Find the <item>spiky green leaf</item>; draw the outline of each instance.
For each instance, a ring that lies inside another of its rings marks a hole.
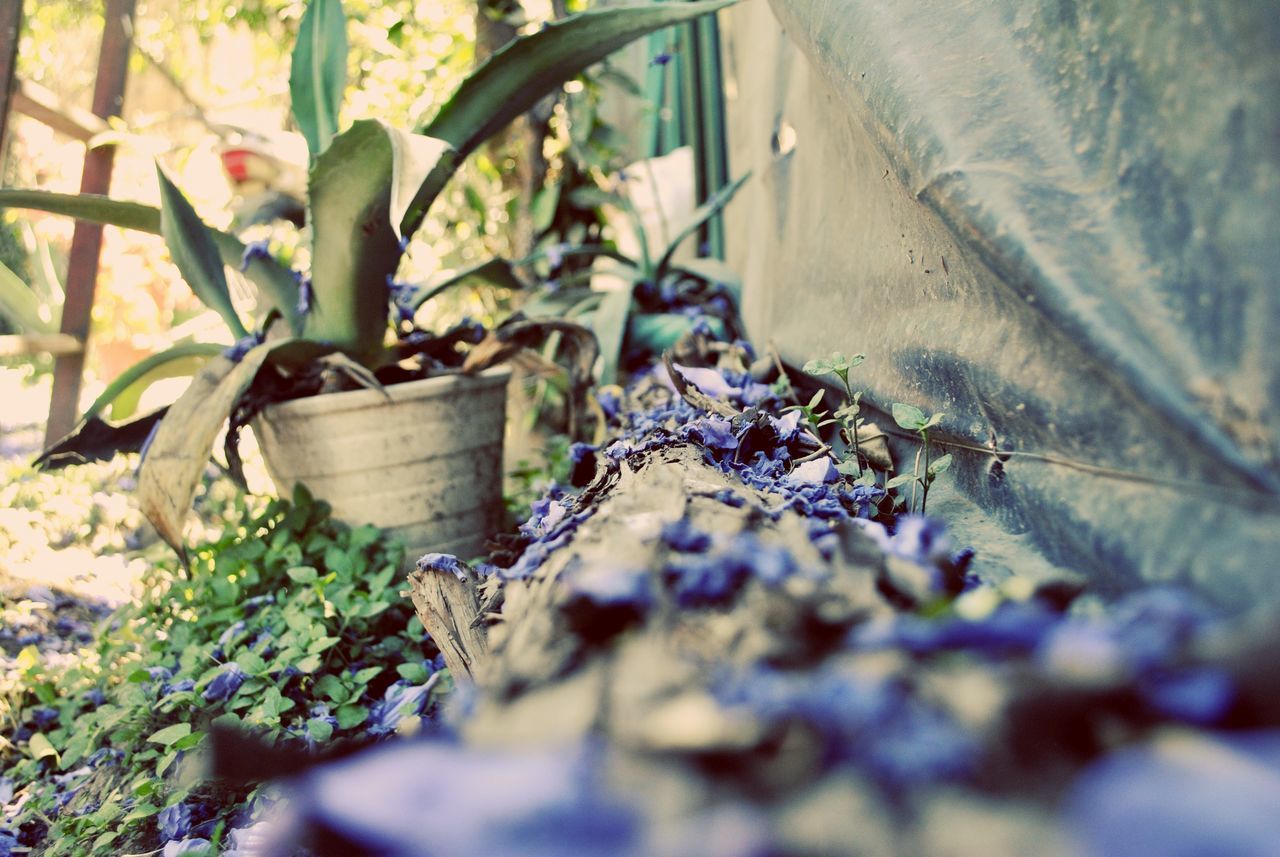
[[[290,75],[290,92],[294,117],[313,157],[324,151],[338,131],[339,115],[347,79],[348,44],[345,18],[340,0],[310,0],[303,16],[293,54]]]
[[[625,280],[614,290],[607,293],[592,316],[590,327],[598,341],[603,362],[600,384],[615,384],[631,308],[635,281]]]
[[[309,217],[313,230],[312,267],[313,301],[302,327],[307,338],[330,343],[361,362],[371,363],[380,351],[388,328],[389,280],[395,273],[403,251],[390,217],[395,169],[392,140],[395,133],[376,120],[361,120],[335,138],[314,163],[310,175]]]
[[[670,268],[672,258],[682,242],[696,233],[698,229],[712,217],[719,213],[733,198],[750,176],[749,172],[720,189],[694,211],[690,216],[675,232],[675,236],[664,252],[656,267],[656,279],[661,280]]]
[[[525,285],[516,274],[511,263],[502,258],[493,258],[455,272],[416,291],[406,304],[415,311],[429,300],[449,289],[469,281],[482,281],[501,288],[516,290],[523,290]]]
[[[141,396],[150,385],[162,379],[192,375],[209,359],[223,352],[228,346],[224,344],[202,343],[191,343],[180,344],[147,357],[127,369],[115,378],[83,414],[82,421],[98,415],[106,407],[111,406],[111,415],[114,420],[127,419],[135,413]]]
[[[44,191],[17,189],[0,189],[0,208],[16,208],[31,209],[68,216],[89,222],[161,235],[161,211],[156,207],[89,194],[63,194]],[[298,283],[294,273],[271,258],[258,256],[250,259],[245,275],[260,288],[268,301],[277,308],[296,332]],[[240,266],[246,249],[244,243],[234,236],[219,230],[209,230],[224,264],[236,267]]]
[[[553,22],[540,31],[514,40],[498,51],[468,77],[422,132],[450,143],[458,154],[458,163],[483,142],[560,85],[640,36],[726,7],[736,0],[702,0],[698,2],[655,2],[594,9]],[[452,172],[433,175],[419,191],[401,227],[411,235]]]
[[[23,333],[54,333],[58,331],[57,321],[51,310],[20,277],[4,264],[0,262],[0,316],[9,320]]]
[[[207,227],[182,193],[157,164],[161,201],[161,231],[174,263],[197,297],[222,317],[236,340],[248,334],[232,304],[222,260]]]
[[[158,208],[140,203],[116,200],[104,196],[88,194],[66,194],[36,190],[6,188],[0,190],[0,208],[12,208],[31,209],[68,216],[94,223],[109,225],[160,235],[160,212]]]
[[[689,316],[676,313],[633,314],[629,325],[628,338],[637,347],[656,354],[660,354],[673,347],[685,335],[691,332],[696,322]],[[712,317],[706,319],[714,337],[722,340],[725,336],[725,330],[722,320]]]
[[[694,277],[707,283],[724,287],[734,296],[735,300],[740,300],[742,287],[741,276],[731,267],[722,260],[708,257],[692,259],[670,265],[671,272]]]
[[[238,363],[222,355],[213,358],[198,372],[187,391],[171,406],[156,430],[139,471],[138,497],[143,511],[164,540],[180,553],[184,551],[182,533],[200,477],[207,463],[216,437],[240,397],[253,381],[273,349],[291,340],[254,346]]]

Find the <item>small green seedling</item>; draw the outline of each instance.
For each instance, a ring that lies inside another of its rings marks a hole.
[[[822,428],[835,422],[826,411],[820,410],[819,406],[825,393],[824,389],[819,391],[804,405],[796,405],[785,408],[784,411],[799,411],[816,436]]]
[[[862,391],[853,391],[849,379],[849,371],[864,362],[865,356],[858,353],[848,358],[842,352],[834,352],[829,357],[808,361],[802,369],[808,374],[818,376],[833,374],[839,377],[844,387],[847,398],[846,404],[836,410],[834,416],[839,423],[845,440],[853,448],[853,459],[840,463],[840,472],[860,478],[864,470],[859,441],[859,428],[866,422],[859,417]]]
[[[901,428],[914,432],[920,437],[921,445],[916,456],[913,472],[901,474],[888,481],[885,487],[891,489],[911,483],[912,493],[909,510],[914,510],[917,486],[920,490],[920,500],[919,513],[923,515],[926,510],[928,489],[937,476],[948,469],[952,462],[952,456],[948,453],[930,462],[930,447],[927,430],[940,423],[945,414],[939,413],[928,416],[917,406],[895,402],[892,407],[893,418]]]

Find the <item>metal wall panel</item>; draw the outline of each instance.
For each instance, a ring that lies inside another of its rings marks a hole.
[[[1269,1],[1136,0],[1132,2],[897,0],[776,0],[739,5],[726,14],[725,43],[731,171],[755,170],[756,179],[728,213],[729,257],[747,277],[746,313],[754,337],[773,340],[796,363],[834,349],[868,354],[858,378],[879,407],[902,400],[947,413],[943,439],[1057,459],[959,454],[952,491],[931,511],[972,523],[977,548],[1018,563],[1015,542],[1053,563],[1089,574],[1103,588],[1121,588],[1139,579],[1187,582],[1232,607],[1280,599],[1280,289],[1272,282],[1280,268],[1280,7]]]

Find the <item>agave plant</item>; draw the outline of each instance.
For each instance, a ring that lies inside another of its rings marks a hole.
[[[643,354],[663,353],[704,322],[717,338],[738,337],[742,332],[736,309],[741,283],[738,274],[722,261],[708,257],[676,261],[676,251],[710,219],[720,213],[750,177],[748,173],[724,186],[669,230],[670,238],[657,254],[651,252],[646,228],[626,195],[611,193],[598,197],[602,203],[622,210],[639,240],[639,252],[633,256],[620,251],[614,243],[555,243],[516,261],[494,257],[460,271],[407,299],[410,311],[443,289],[470,278],[534,292],[521,310],[533,317],[552,316],[582,320],[597,338],[602,362],[599,380],[602,385],[615,384],[626,347]],[[541,268],[548,279],[540,291],[532,290],[518,271]],[[613,281],[611,289],[596,289],[591,282],[602,273]],[[605,260],[608,267],[595,267],[597,260]]]
[[[390,286],[407,242],[462,161],[488,138],[563,83],[639,36],[725,7],[734,0],[706,0],[619,5],[580,13],[513,41],[476,69],[423,128],[410,133],[374,120],[358,121],[340,132],[338,118],[345,84],[346,50],[345,22],[340,0],[312,0],[304,16],[294,52],[290,84],[294,115],[311,151],[307,207],[311,244],[310,276],[299,275],[269,255],[203,223],[177,187],[160,171],[161,205],[156,207],[104,198],[12,189],[0,190],[0,207],[31,208],[163,235],[178,270],[199,298],[223,318],[238,345],[230,349],[195,342],[153,357],[116,380],[86,414],[79,431],[103,434],[103,424],[89,421],[116,397],[177,360],[207,359],[185,392],[156,423],[145,448],[138,489],[143,510],[166,541],[181,551],[183,525],[216,436],[266,366],[297,375],[322,359],[337,360],[354,372],[374,370],[396,363],[429,338],[398,324],[405,299]],[[258,288],[266,309],[248,328],[233,305],[223,266],[238,265]],[[431,295],[426,291],[406,301],[415,307]],[[124,433],[136,440],[148,423]]]

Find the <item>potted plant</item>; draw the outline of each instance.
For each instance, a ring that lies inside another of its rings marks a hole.
[[[225,320],[237,344],[229,349],[194,343],[150,358],[115,382],[89,410],[77,433],[86,448],[121,438],[132,444],[148,434],[138,487],[142,508],[164,540],[181,552],[183,525],[213,442],[230,417],[235,425],[274,398],[296,398],[301,393],[347,396],[339,423],[350,426],[364,407],[378,409],[379,415],[360,417],[370,430],[384,423],[389,403],[413,396],[396,389],[415,379],[403,361],[444,350],[469,337],[465,328],[437,336],[404,322],[403,310],[417,308],[435,289],[406,295],[390,286],[407,242],[460,163],[484,141],[561,84],[638,36],[720,9],[734,0],[707,0],[623,5],[582,12],[512,41],[472,73],[426,126],[412,134],[373,120],[358,121],[339,133],[338,115],[345,83],[346,37],[340,0],[315,0],[308,6],[293,57],[291,88],[294,115],[311,151],[307,207],[312,264],[308,277],[293,271],[262,250],[204,225],[177,187],[160,171],[160,208],[103,198],[11,189],[0,191],[0,207],[27,207],[163,235],[178,268],[195,293]],[[108,432],[96,417],[112,399],[177,360],[205,359],[186,392],[164,412]],[[479,434],[452,421],[417,417],[414,429],[394,429],[390,440],[355,439],[336,455],[378,444],[407,450],[400,463],[423,459],[448,436]],[[232,302],[223,265],[240,263],[267,307],[249,330]],[[281,451],[307,462],[322,455],[294,449],[306,432],[272,428],[274,416],[262,419],[264,444],[281,478],[290,478]],[[417,492],[383,494],[359,516],[377,522],[382,512],[399,513],[399,505],[427,503]],[[472,381],[451,377],[434,398],[459,411],[455,393],[502,383],[497,377]],[[275,411],[299,425],[328,406],[294,401]],[[341,394],[329,393],[328,381],[335,373],[363,379],[371,389]],[[373,483],[405,467],[394,466],[364,480]],[[477,452],[493,463],[500,457],[490,444]],[[446,488],[476,480],[457,476],[445,478]],[[487,404],[490,419],[502,408]]]

